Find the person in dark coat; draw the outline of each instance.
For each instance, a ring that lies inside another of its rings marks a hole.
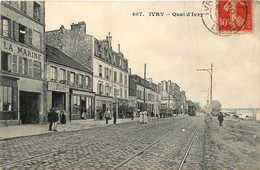
[[[219,126],[222,126],[223,124],[224,116],[222,112],[221,112],[218,114]]]
[[[59,109],[57,108],[55,109],[53,109],[53,130],[56,131],[57,131],[57,123],[59,120]]]
[[[54,112],[53,114],[54,110],[55,109],[51,108],[47,116],[49,123],[49,131],[52,131],[53,119],[53,118]]]
[[[65,110],[63,110],[61,116],[61,122],[60,120],[61,124],[66,124],[66,117]]]
[[[112,123],[116,124],[117,119],[116,110],[114,110],[113,115],[114,122]]]

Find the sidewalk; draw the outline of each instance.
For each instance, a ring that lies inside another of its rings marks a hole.
[[[73,120],[70,122],[65,123],[67,124],[58,124],[58,132],[49,131],[48,128],[49,128],[49,124],[40,125],[40,124],[20,125],[16,126],[12,126],[0,127],[0,141],[16,138],[28,136],[39,135],[51,133],[57,133],[67,131],[75,131],[93,128],[98,127],[102,127],[106,126],[111,125],[113,124],[113,120],[109,120],[108,124],[105,123],[105,120],[101,120],[95,121],[92,119],[87,119],[85,120]],[[122,123],[139,121],[139,117],[137,117],[133,120],[129,119],[131,118],[121,119],[117,119],[117,124],[121,124]],[[150,118],[152,117],[148,118],[151,120],[157,118]]]

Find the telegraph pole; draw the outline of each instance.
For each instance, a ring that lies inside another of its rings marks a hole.
[[[144,109],[146,109],[145,100],[145,91],[146,81],[145,83],[146,79],[146,64],[145,62],[144,69]]]
[[[212,91],[213,77],[213,65],[211,62],[211,68],[209,69],[197,69],[197,71],[207,71],[210,75],[210,83],[211,81],[210,86],[210,111],[211,111],[212,97]]]

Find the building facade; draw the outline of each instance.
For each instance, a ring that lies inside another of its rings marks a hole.
[[[152,116],[159,116],[159,106],[160,108],[159,93],[158,86],[150,81],[145,80],[139,76],[135,74],[134,75],[130,75],[129,80],[130,85],[129,90],[129,94],[130,106],[132,106],[136,108],[136,110],[140,110],[141,111],[145,109],[151,117]]]
[[[186,113],[188,109],[186,101],[187,100],[186,97],[185,91],[181,91],[181,100],[180,101],[181,105],[181,109],[182,113]]]
[[[54,108],[59,108],[60,111],[65,110],[69,119],[81,119],[83,112],[85,113],[84,118],[94,118],[94,94],[92,90],[93,82],[92,84],[93,76],[93,72],[89,69],[76,61],[66,54],[60,50],[52,46],[46,45],[46,74],[47,72],[46,81],[46,91],[46,95],[47,109]]]
[[[114,111],[118,112],[123,112],[122,108],[128,105],[128,79],[129,75],[128,70],[128,61],[120,50],[120,45],[117,53],[112,48],[112,38],[109,34],[105,40],[97,40],[93,35],[86,34],[86,26],[85,22],[80,22],[76,24],[72,24],[70,30],[66,29],[62,26],[57,30],[46,32],[46,43],[47,43],[63,51],[68,54],[73,58],[87,67],[93,70],[93,91],[96,93],[95,98],[95,119],[102,119],[104,113],[106,109],[109,109],[111,113]]]
[[[38,123],[43,121],[45,111],[43,105],[43,93],[45,55],[45,48],[43,43],[45,31],[45,1],[1,1],[1,26],[0,30],[1,36],[0,38],[1,50],[0,92],[0,119],[2,124],[10,125]]]

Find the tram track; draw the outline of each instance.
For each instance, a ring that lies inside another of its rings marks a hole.
[[[170,137],[168,136],[175,134],[173,133],[177,131],[172,131],[174,132],[170,132],[164,136],[160,139],[151,144],[143,149],[137,153],[133,155],[124,161],[113,167],[111,170],[116,170],[121,168],[119,167],[121,167],[132,160],[133,159],[137,157],[147,150],[164,140],[165,138]],[[199,122],[197,122],[196,127],[196,128],[189,143],[189,145],[187,151],[186,150],[185,154],[182,159],[177,169],[180,170],[181,170],[188,155],[190,149],[192,145],[194,138],[195,135],[198,129],[198,126]]]
[[[73,152],[79,152],[87,147],[92,147],[98,149],[96,150],[94,149],[93,153],[85,152],[87,153],[82,153],[82,159],[79,159],[75,161],[70,161],[63,165],[62,166],[63,169],[73,169],[79,162],[83,162],[93,155],[102,155],[102,154],[110,151],[116,149],[112,147],[113,146],[106,148],[108,147],[102,147],[98,148],[98,142],[96,145],[95,141],[102,141],[104,137],[103,136],[98,138],[92,137],[96,139],[90,143],[88,143],[79,146],[78,143],[71,145],[67,148],[63,148],[61,147],[57,149],[51,151],[25,158],[25,159],[18,160],[14,162],[8,163],[4,165],[3,169],[12,169],[12,168],[22,164],[30,165],[32,161],[36,164],[42,162],[38,160],[45,160],[45,158],[53,157],[57,155],[63,154],[63,155],[67,153],[69,154]],[[129,158],[118,165],[113,167],[112,169],[117,169],[121,167],[123,165],[130,161],[150,148],[158,143],[159,143],[164,139],[171,134],[172,134],[176,131],[171,131],[161,138],[150,144],[142,146],[138,146],[137,148],[141,148],[141,150],[134,154]],[[190,122],[188,123],[183,124],[184,119],[180,119],[180,121],[175,123],[179,124],[181,128],[184,128],[190,124]],[[130,143],[123,143],[117,142],[119,143],[113,143],[119,145],[123,148],[127,148]],[[147,129],[152,128],[154,128],[152,123],[147,125],[146,126]],[[171,129],[172,123],[169,122],[165,122],[171,124],[168,126],[164,128],[170,130]],[[143,126],[138,126],[137,129],[137,133],[139,130],[143,130]],[[159,130],[158,132],[154,132],[156,136],[156,133],[160,134]],[[120,131],[119,137],[123,135]],[[143,139],[139,142],[142,144]],[[133,146],[129,147],[131,148],[136,148]],[[110,137],[111,139],[114,137]],[[90,139],[91,141],[91,138],[87,138]]]

